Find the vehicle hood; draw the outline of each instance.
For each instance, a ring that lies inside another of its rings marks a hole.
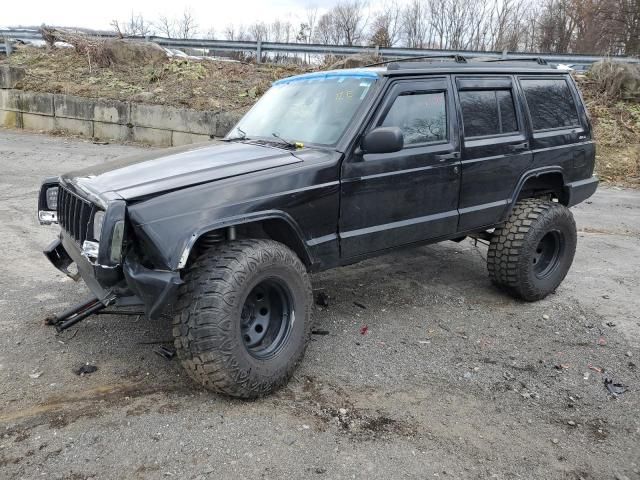
[[[291,152],[277,147],[239,142],[225,142],[217,141],[207,143],[146,152],[97,165],[61,176],[62,182],[72,186],[90,197],[105,198],[111,193],[128,200],[178,189],[198,184],[295,163],[303,161]]]

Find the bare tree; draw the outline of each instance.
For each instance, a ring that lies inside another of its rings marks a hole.
[[[292,38],[292,26],[290,22],[284,21],[276,20],[268,26],[269,34],[268,36],[270,41],[279,42],[283,42],[288,43]]]
[[[402,10],[401,17],[401,36],[405,45],[410,48],[423,48],[427,45],[428,19],[427,21],[428,4],[419,0],[413,0]]]
[[[233,41],[237,40],[238,32],[237,27],[233,24],[229,24],[225,27],[224,34],[225,38],[228,40]]]
[[[210,27],[204,36],[204,38],[213,40],[216,39],[216,31],[214,27]]]
[[[317,17],[317,8],[307,9],[305,16],[305,21],[301,22],[296,37],[296,42],[301,43],[311,43],[314,39],[316,29]],[[307,56],[305,53],[305,60]]]
[[[320,15],[315,8],[307,9],[301,22],[294,27],[289,21],[258,22],[246,28],[241,25],[229,25],[220,33],[229,40],[244,40],[311,43],[315,42],[330,45],[377,45],[382,47],[403,46],[415,48],[465,49],[470,50],[567,52],[636,55],[640,53],[640,0],[410,0],[402,6],[398,0],[390,0],[374,12],[369,23],[367,0],[338,0],[334,7]],[[186,9],[179,19],[162,16],[152,25],[141,16],[133,13],[126,21],[113,21],[111,25],[121,36],[148,35],[155,31],[166,37],[191,38],[198,34],[198,26],[190,10]],[[270,56],[275,61],[297,56]],[[209,30],[205,35],[213,39],[215,31]]]
[[[182,16],[177,20],[176,25],[176,33],[178,38],[186,39],[193,38],[197,33],[198,26],[194,17],[190,9],[186,8],[183,12]]]
[[[155,25],[157,30],[160,35],[166,37],[171,38],[176,36],[176,21],[165,16],[160,16],[158,20]]]
[[[401,14],[401,9],[395,0],[385,4],[385,7],[375,15],[370,28],[370,44],[382,47],[392,47],[398,43],[400,39],[402,21]]]
[[[136,14],[132,11],[129,19],[124,21],[112,20],[111,25],[112,27],[120,37],[131,36],[146,36],[153,33],[154,29],[151,23],[147,22],[141,14]]]
[[[340,36],[337,30],[333,11],[325,12],[319,19],[314,33],[314,37],[315,42],[328,45],[333,44],[340,44]]]
[[[619,39],[624,51],[628,55],[640,55],[640,0],[619,0],[614,8],[616,8],[621,18],[620,22],[620,28]]]
[[[570,4],[569,0],[547,0],[544,4],[539,23],[539,35],[536,47],[545,52],[568,52],[574,32],[575,26],[575,22],[570,13],[569,8]]]
[[[363,38],[367,23],[367,19],[362,17],[367,3],[363,0],[342,0],[332,9],[336,32],[339,34],[342,43],[346,45],[356,45],[360,43]]]
[[[248,33],[252,40],[257,41],[269,41],[269,27],[263,22],[258,22],[253,24],[248,27]]]

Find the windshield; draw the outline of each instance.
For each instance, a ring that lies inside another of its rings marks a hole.
[[[264,138],[272,140],[279,137],[289,142],[310,143],[330,146],[335,145],[351,121],[356,111],[368,94],[376,79],[373,73],[363,73],[362,75],[326,74],[321,76],[315,75],[285,79],[275,83],[240,121],[238,125],[227,135],[227,139],[242,138]]]

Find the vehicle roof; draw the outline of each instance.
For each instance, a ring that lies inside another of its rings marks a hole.
[[[529,62],[507,61],[502,62],[488,61],[469,61],[465,62],[443,61],[424,61],[420,62],[408,61],[400,61],[378,66],[331,70],[312,72],[284,78],[274,82],[274,85],[288,83],[293,81],[340,77],[373,78],[427,74],[460,73],[489,74],[545,74],[566,75],[567,71],[559,70],[547,65],[542,65],[533,61]]]

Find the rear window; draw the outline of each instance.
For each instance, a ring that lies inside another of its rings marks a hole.
[[[580,125],[573,96],[565,79],[521,79],[520,83],[524,91],[534,130],[546,130]]]
[[[464,132],[465,137],[474,137],[504,134],[518,131],[518,127],[512,94],[511,90],[506,89],[502,90],[466,90],[458,92],[462,109]]]

